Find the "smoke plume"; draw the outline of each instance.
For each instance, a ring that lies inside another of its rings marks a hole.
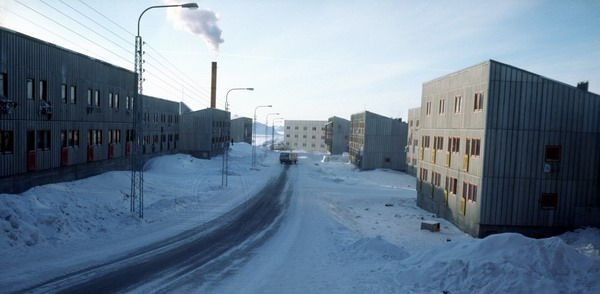
[[[199,8],[197,9],[168,9],[168,18],[174,23],[176,27],[184,29],[201,36],[209,48],[213,53],[217,54],[219,50],[219,45],[225,41],[221,37],[222,32],[217,23],[219,20],[218,14],[207,8]],[[170,4],[179,4],[175,1],[166,1]]]

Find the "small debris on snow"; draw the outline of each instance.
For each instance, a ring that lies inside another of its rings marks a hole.
[[[392,207],[395,206],[391,203],[386,203],[385,206],[388,207]]]

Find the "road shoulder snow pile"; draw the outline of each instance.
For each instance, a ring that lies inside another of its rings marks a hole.
[[[600,260],[583,255],[558,237],[543,239],[530,239],[519,234],[507,233],[490,236],[484,239],[476,239],[454,243],[448,247],[434,249],[416,254],[406,259],[403,263],[406,267],[397,274],[397,282],[405,291],[434,292],[448,291],[452,293],[557,293],[600,293],[600,280],[596,279],[600,273]]]

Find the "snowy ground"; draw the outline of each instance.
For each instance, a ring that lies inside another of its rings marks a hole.
[[[418,208],[416,204],[415,179],[403,173],[387,170],[360,172],[344,161],[321,161],[323,155],[303,153],[298,165],[289,168],[289,175],[294,194],[279,231],[244,264],[232,265],[227,276],[181,290],[181,292],[214,293],[439,293],[446,291],[453,293],[600,293],[600,230],[591,227],[552,238],[536,240],[513,234],[501,234],[482,239],[470,238],[446,221]],[[171,236],[212,219],[254,195],[267,181],[282,171],[276,153],[258,149],[258,168],[251,168],[251,147],[246,144],[235,144],[230,155],[228,186],[222,187],[222,157],[204,161],[180,154],[157,158],[147,163],[145,175],[145,217],[142,221],[129,211],[130,172],[112,172],[79,181],[40,186],[18,195],[0,194],[0,288],[0,292],[10,292],[84,266],[92,262],[123,253],[151,242]],[[420,229],[421,220],[435,220],[441,223],[441,232],[434,233]],[[142,288],[135,292],[153,292]]]

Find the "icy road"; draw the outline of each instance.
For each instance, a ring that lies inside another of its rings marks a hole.
[[[284,190],[287,182],[287,165],[279,177],[269,182],[258,194],[231,211],[201,226],[157,243],[151,244],[128,254],[121,258],[63,275],[19,291],[49,293],[109,293],[134,291],[139,285],[151,285],[153,291],[164,292],[176,291],[180,286],[202,285],[206,277],[220,274],[231,265],[248,258],[256,247],[261,245],[275,230],[281,215],[289,204],[291,190]]]

